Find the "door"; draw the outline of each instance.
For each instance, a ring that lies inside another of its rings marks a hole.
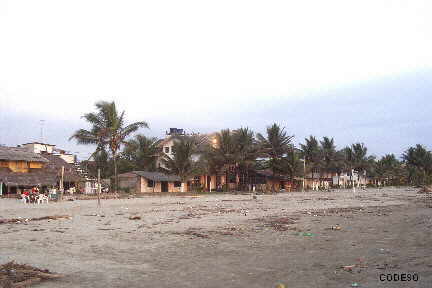
[[[161,192],[168,192],[168,182],[166,181],[162,181],[161,184]]]

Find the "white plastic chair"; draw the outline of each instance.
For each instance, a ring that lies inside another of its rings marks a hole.
[[[21,194],[21,201],[24,203],[29,203],[29,197],[24,194]]]
[[[39,194],[37,197],[37,204],[42,204],[45,200],[48,205],[49,201],[49,198],[46,196],[42,194]]]

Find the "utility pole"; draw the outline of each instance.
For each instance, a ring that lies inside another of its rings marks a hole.
[[[306,158],[302,159],[299,160],[303,161],[304,171],[303,179],[302,188],[302,192],[305,192],[305,185],[306,169]]]
[[[100,178],[100,168],[98,168],[98,183],[97,181],[98,185],[97,195],[98,199],[98,207],[100,208],[101,205],[100,200],[101,187]]]
[[[355,187],[354,174],[355,170],[353,168],[351,171],[351,175],[352,183],[353,192],[355,195]]]
[[[40,120],[41,129],[40,130],[40,137],[41,143],[44,143],[43,135],[43,131],[44,125],[45,120]]]
[[[60,200],[63,200],[64,188],[64,166],[62,166],[61,169],[61,174],[60,189]]]

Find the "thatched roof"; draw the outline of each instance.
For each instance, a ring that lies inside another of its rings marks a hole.
[[[68,163],[63,159],[56,155],[44,154],[43,158],[47,163],[41,168],[32,169],[27,173],[13,172],[8,168],[4,168],[0,169],[0,181],[4,182],[6,185],[29,186],[34,186],[38,185],[45,186],[56,186],[61,177],[61,167],[64,166],[64,182],[77,182],[82,179],[75,169],[73,165]],[[26,161],[25,159],[20,161]]]
[[[21,186],[30,187],[38,185],[45,186],[54,186],[58,183],[58,178],[56,174],[50,173],[46,173],[36,172],[30,173],[8,172],[0,171],[0,182],[4,182],[6,185],[17,186]]]
[[[48,162],[48,160],[36,153],[31,152],[19,147],[0,147],[0,160],[17,161],[38,162]]]
[[[159,172],[136,171],[135,171],[131,171],[133,172],[125,173],[126,174],[134,174],[145,178],[156,182],[165,181],[172,182],[181,181],[179,176],[173,175],[169,175]],[[119,175],[120,176],[123,174]]]

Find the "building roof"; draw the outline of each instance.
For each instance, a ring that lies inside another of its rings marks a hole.
[[[34,186],[38,185],[45,186],[55,186],[58,180],[57,174],[49,173],[38,172],[28,173],[24,173],[12,172],[0,171],[0,182],[4,182],[6,185],[29,186]]]
[[[58,155],[48,154],[44,154],[44,156],[49,162],[42,168],[39,171],[46,173],[53,173],[60,177],[61,173],[61,168],[63,165],[64,169],[64,181],[71,182],[75,182],[80,181],[81,177],[76,170],[74,165],[67,162]]]
[[[42,168],[32,169],[29,173],[13,172],[8,168],[5,167],[0,170],[0,180],[8,185],[27,186],[34,186],[38,185],[45,186],[55,186],[61,177],[61,166],[65,167],[63,178],[65,182],[77,182],[83,179],[81,177],[75,169],[73,165],[68,163],[57,155],[48,154],[44,154],[44,157],[32,152],[24,151],[20,150],[20,148],[11,148],[7,147],[9,152],[17,150],[20,157],[16,156],[15,158],[9,157],[9,159],[3,159],[1,152],[4,147],[0,147],[0,160],[24,161],[47,162]],[[38,160],[23,157],[20,153],[30,154],[33,158],[35,154]]]
[[[261,176],[263,176],[271,179],[288,180],[290,179],[287,176],[283,175],[274,175],[272,170],[268,169],[264,169],[262,170],[257,170],[256,173],[257,174]]]
[[[37,162],[48,162],[48,160],[40,155],[39,154],[28,151],[22,148],[14,147],[0,147],[0,160],[18,161]]]
[[[28,142],[30,143],[25,143],[21,145],[36,144],[50,146],[57,146],[55,145],[46,143],[38,142]]]
[[[172,182],[181,181],[179,176],[173,175],[169,175],[159,172],[136,171],[135,171],[131,171],[133,172],[129,172],[134,174],[156,182],[165,181]],[[126,173],[124,174],[128,174],[130,173]]]

